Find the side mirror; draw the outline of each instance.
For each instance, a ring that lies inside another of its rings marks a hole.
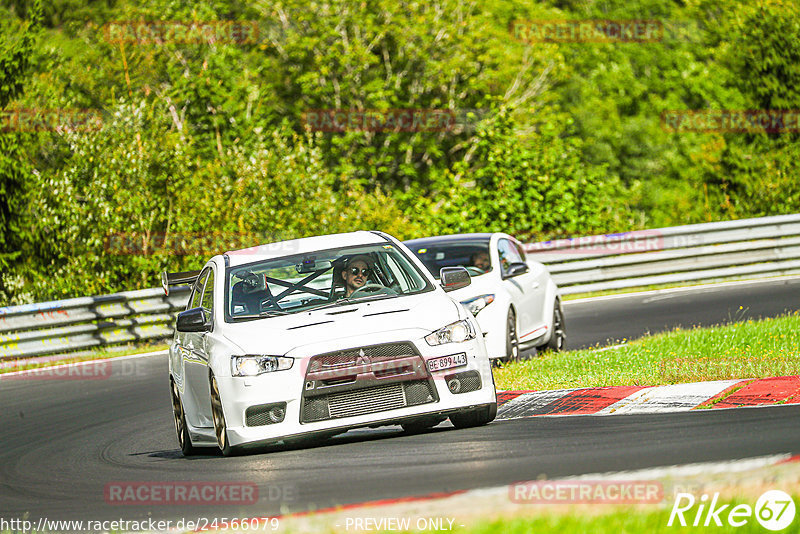
[[[441,284],[445,291],[448,292],[463,288],[469,286],[471,282],[471,278],[465,267],[443,267],[440,271],[440,276]]]
[[[176,329],[181,332],[206,332],[211,330],[211,323],[210,318],[207,318],[205,310],[199,307],[187,310],[178,314],[177,319]]]
[[[509,278],[525,273],[529,271],[529,267],[526,263],[522,262],[517,262],[510,264],[507,270],[504,274],[502,278],[505,279]]]

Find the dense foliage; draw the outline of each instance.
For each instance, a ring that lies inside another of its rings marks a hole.
[[[159,269],[193,269],[215,252],[280,239],[377,227],[405,239],[440,233],[499,230],[528,240],[794,212],[800,207],[798,132],[696,132],[665,129],[661,114],[671,110],[800,110],[800,9],[793,0],[732,0],[486,1],[438,0],[418,2],[328,0],[232,1],[138,0],[8,0],[0,6],[0,193],[0,305],[155,286]],[[663,35],[653,42],[526,42],[510,29],[520,20],[651,20],[663,25]],[[395,110],[449,110],[457,120],[441,128],[388,128],[312,131],[308,117],[321,109],[391,114]],[[218,36],[190,36],[124,33],[139,23],[217,23]],[[19,127],[11,120],[19,110],[88,112],[88,122],[59,127],[43,119],[34,127]],[[224,33],[234,20],[248,30],[243,34]]]

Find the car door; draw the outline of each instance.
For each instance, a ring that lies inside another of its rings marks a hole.
[[[536,322],[537,314],[533,308],[536,298],[537,283],[534,276],[529,272],[522,273],[506,279],[511,264],[525,262],[519,250],[512,241],[506,238],[499,238],[497,247],[500,271],[503,286],[510,295],[517,312],[518,333],[520,342],[524,343],[533,330],[539,326]]]
[[[531,315],[531,319],[532,329],[538,329],[549,321],[549,317],[545,317],[544,311],[547,306],[545,300],[549,277],[549,273],[544,265],[538,262],[532,261],[528,262],[524,250],[519,242],[512,242],[523,261],[527,263],[529,267],[529,272],[525,274],[525,283],[528,288],[527,294],[528,310]],[[537,337],[544,332],[537,331],[531,338]],[[520,335],[528,333],[523,331]]]
[[[186,385],[184,402],[192,408],[186,410],[189,425],[197,427],[213,427],[210,411],[210,394],[208,369],[207,332],[184,332],[183,354],[186,379]],[[213,317],[214,294],[214,271],[211,266],[207,266],[198,278],[196,286],[197,298],[193,298],[191,305],[195,307],[201,307],[206,311],[207,317]]]
[[[187,338],[188,333],[182,332],[176,330],[170,350],[170,357],[171,371],[174,379],[185,396],[189,394],[185,392],[185,364],[187,345],[191,340]],[[190,295],[185,308],[187,310],[200,306],[202,295],[203,285],[205,273],[201,273],[192,285]]]

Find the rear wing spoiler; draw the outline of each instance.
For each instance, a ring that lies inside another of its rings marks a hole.
[[[192,284],[196,281],[201,272],[199,269],[194,271],[187,271],[183,272],[169,273],[166,271],[162,271],[161,276],[161,282],[166,295],[168,296],[170,286]]]

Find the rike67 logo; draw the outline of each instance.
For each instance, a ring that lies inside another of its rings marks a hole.
[[[772,531],[782,531],[792,524],[796,511],[795,504],[791,496],[781,490],[770,490],[761,495],[757,501],[754,510],[749,504],[740,504],[733,506],[729,504],[718,504],[719,494],[715,492],[709,503],[709,495],[703,494],[698,500],[690,493],[677,493],[675,500],[667,525],[679,524],[681,526],[722,526],[726,524],[732,527],[740,527],[745,525],[754,518],[763,527]]]

